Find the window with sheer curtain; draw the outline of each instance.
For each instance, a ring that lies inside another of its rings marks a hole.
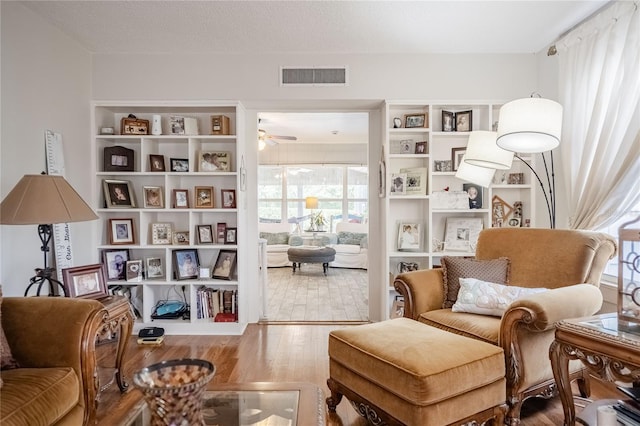
[[[569,226],[573,229],[587,229],[603,231],[617,238],[618,226],[640,215],[640,21],[637,2],[615,2],[568,34],[556,43],[559,56],[560,101],[564,107],[563,132],[560,152],[569,209]],[[605,273],[614,278],[618,276],[617,258],[608,265]]]
[[[368,216],[368,168],[361,166],[329,165],[290,165],[286,166],[259,166],[258,175],[258,214],[261,221],[277,222],[285,220],[298,226],[301,231],[309,227],[311,213],[322,212],[330,230],[334,232],[336,223],[344,220],[352,222],[364,222]],[[319,200],[317,209],[306,209],[306,197],[315,197]]]

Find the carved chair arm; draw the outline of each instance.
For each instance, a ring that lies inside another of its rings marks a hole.
[[[443,275],[441,269],[429,269],[427,270],[420,270],[403,273],[397,276],[394,282],[394,287],[404,298],[404,317],[416,320],[420,314],[429,311],[441,309],[444,301],[444,292]]]

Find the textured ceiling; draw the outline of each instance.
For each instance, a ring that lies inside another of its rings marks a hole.
[[[534,53],[543,50],[565,31],[604,5],[607,1],[543,1],[320,1],[24,1],[24,5],[55,25],[90,51],[97,53],[127,53],[208,52],[241,53],[285,53],[300,52],[339,53]]]

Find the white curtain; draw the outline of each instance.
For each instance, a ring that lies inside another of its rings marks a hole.
[[[640,202],[640,17],[637,3],[623,1],[615,3],[571,32],[556,44],[559,53],[560,75],[560,101],[564,107],[563,131],[560,153],[568,199],[570,227],[574,229],[598,229],[613,223],[632,207]]]

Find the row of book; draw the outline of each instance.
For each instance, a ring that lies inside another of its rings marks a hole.
[[[196,295],[196,314],[198,319],[212,318],[216,322],[233,322],[237,321],[237,290],[227,290],[202,286],[198,288]]]

